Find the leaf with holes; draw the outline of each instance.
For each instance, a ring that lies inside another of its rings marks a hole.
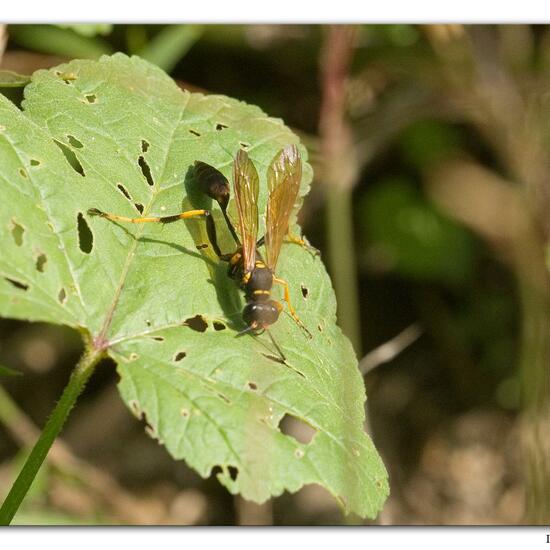
[[[267,117],[259,108],[222,96],[207,96],[181,91],[165,73],[142,60],[118,54],[95,61],[77,61],[33,75],[20,110],[0,95],[0,241],[4,250],[0,259],[0,315],[65,324],[82,331],[90,345],[103,350],[118,363],[120,394],[137,417],[146,417],[150,433],[164,444],[173,457],[184,460],[204,477],[215,471],[219,481],[233,493],[258,502],[315,482],[333,494],[347,511],[374,517],[388,494],[386,470],[364,429],[364,388],[350,344],[335,324],[335,298],[322,261],[295,243],[284,243],[276,273],[290,283],[290,296],[300,318],[313,335],[311,340],[285,311],[271,331],[287,360],[282,361],[268,335],[235,337],[242,328],[243,294],[227,275],[227,265],[217,258],[208,242],[203,219],[194,218],[169,224],[125,224],[87,215],[91,207],[129,217],[168,215],[195,208],[212,208],[223,252],[231,252],[234,247],[218,207],[199,191],[192,167],[196,159],[214,166],[230,178],[233,159],[239,148],[246,148],[260,175],[260,235],[263,231],[267,190],[266,171],[277,150],[299,139],[279,120]],[[304,161],[301,197],[307,192],[312,176],[311,166]],[[232,199],[227,210],[235,223],[237,210]],[[282,298],[282,289],[276,288],[273,297]]]

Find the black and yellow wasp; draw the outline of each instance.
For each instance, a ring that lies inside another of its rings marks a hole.
[[[215,224],[210,211],[204,209],[187,211],[172,216],[130,218],[100,211],[95,208],[88,210],[88,214],[101,216],[110,220],[133,223],[145,223],[152,222],[167,223],[199,216],[205,217],[207,233],[213,249],[219,258],[229,264],[228,275],[236,281],[245,293],[246,302],[243,312],[243,319],[248,327],[243,332],[260,333],[277,321],[283,308],[282,304],[270,297],[274,282],[284,287],[284,298],[290,314],[299,326],[311,337],[310,333],[300,320],[291,302],[288,283],[274,274],[284,238],[289,234],[289,220],[299,192],[302,173],[302,163],[297,145],[288,145],[277,153],[270,164],[267,171],[268,197],[265,221],[265,235],[258,241],[259,217],[258,210],[259,178],[256,168],[245,150],[240,149],[236,155],[233,164],[233,183],[238,216],[239,237],[227,213],[230,195],[230,187],[227,178],[215,168],[201,161],[195,161],[195,175],[202,191],[218,202],[230,232],[236,244],[236,251],[223,255],[218,244]],[[291,236],[290,240],[307,246],[302,240]],[[265,245],[265,260],[258,249]]]

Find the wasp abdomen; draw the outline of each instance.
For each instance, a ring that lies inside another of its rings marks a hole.
[[[213,167],[201,161],[195,161],[194,166],[196,176],[201,190],[211,198],[217,201],[223,208],[227,207],[230,195],[230,189],[228,180],[222,173]]]

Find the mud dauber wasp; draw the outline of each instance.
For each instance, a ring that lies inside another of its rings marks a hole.
[[[296,145],[288,145],[277,153],[268,167],[267,180],[269,193],[267,202],[265,235],[258,240],[259,218],[258,213],[259,178],[256,168],[245,150],[239,149],[233,163],[233,183],[238,215],[240,239],[227,213],[230,195],[230,186],[226,177],[215,168],[201,161],[195,161],[194,170],[201,190],[219,204],[229,230],[237,246],[235,252],[223,254],[218,245],[216,227],[210,211],[204,209],[190,210],[179,214],[161,217],[145,217],[131,218],[101,211],[95,208],[89,209],[87,214],[100,216],[113,221],[133,223],[169,223],[179,220],[201,216],[205,218],[208,237],[214,251],[221,260],[229,263],[228,275],[236,281],[245,293],[246,302],[243,312],[243,319],[248,327],[239,334],[247,333],[260,334],[277,321],[283,308],[282,304],[271,297],[271,290],[274,283],[284,286],[284,300],[287,304],[291,316],[311,339],[311,334],[301,321],[291,303],[288,283],[274,274],[284,237],[289,235],[289,219],[298,195],[302,173],[301,157]],[[309,247],[303,240],[290,236],[290,241]],[[284,355],[268,330],[269,336],[283,359]],[[265,245],[266,255],[265,261],[258,249]]]

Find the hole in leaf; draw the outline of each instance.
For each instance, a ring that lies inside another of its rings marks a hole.
[[[30,161],[30,165],[34,167],[40,165],[40,161],[39,161],[35,159],[31,159]]]
[[[252,391],[256,391],[258,387],[256,383],[252,382],[248,382],[247,384],[250,390],[251,389]]]
[[[138,163],[141,169],[143,175],[150,186],[154,186],[154,181],[153,181],[150,168],[142,154],[138,159]]]
[[[144,206],[142,204],[138,203],[134,203],[134,205],[137,211],[141,214],[142,214],[144,210]]]
[[[299,448],[296,448],[294,452],[295,457],[299,459],[303,458],[305,454],[303,450]]]
[[[75,137],[71,135],[67,135],[67,139],[68,139],[70,145],[78,149],[83,148],[83,144],[77,139]]]
[[[190,129],[189,132],[190,133],[198,137],[202,136],[201,135],[200,133],[194,130]]]
[[[78,233],[79,247],[82,252],[86,254],[90,254],[92,250],[93,246],[93,234],[86,220],[81,212],[79,212],[77,218],[77,229]]]
[[[286,413],[281,420],[279,424],[279,428],[282,433],[297,440],[300,443],[305,444],[309,444],[314,436],[318,431],[304,421],[288,413]]]
[[[122,194],[129,200],[131,200],[131,197],[126,188],[121,184],[117,184],[117,187]]]
[[[86,96],[85,94],[85,99],[86,99],[88,103],[92,104],[95,103],[97,98],[95,94],[87,94]]]
[[[160,336],[154,336],[151,338],[155,341],[162,342],[165,340],[164,337]]]
[[[14,287],[21,290],[26,291],[29,289],[29,285],[16,280],[8,277],[4,277],[4,279],[8,282]]]
[[[145,322],[146,326],[150,327],[151,325],[151,324],[150,320],[145,320]]]
[[[19,224],[13,219],[12,218],[12,223],[11,234],[16,246],[22,246],[23,242],[23,238],[25,230],[24,227]]]
[[[197,245],[196,246],[197,249],[200,250],[207,248],[208,248],[208,244],[204,243],[203,244]]]
[[[66,292],[64,288],[61,288],[58,294],[58,300],[62,305],[66,300],[66,296],[67,298]]]
[[[181,416],[185,418],[189,417],[189,410],[185,408],[182,408],[180,412]]]
[[[304,299],[307,299],[309,292],[308,288],[303,285],[301,285],[301,289]]]
[[[317,329],[318,327],[319,332],[323,332],[323,328],[321,324],[318,324]]]
[[[222,129],[228,128],[228,126],[224,124],[220,123],[217,123],[216,126],[216,130],[219,131],[224,130]]]
[[[213,324],[214,330],[217,331],[221,331],[226,329],[226,328],[225,324],[219,321],[214,321]]]
[[[186,357],[186,352],[182,351],[180,351],[175,355],[173,360],[176,362],[178,362],[182,360],[182,359]]]
[[[247,150],[250,146],[251,145],[243,142],[239,142],[240,147],[243,149]]]
[[[20,175],[25,178],[27,178],[28,177],[27,172],[23,169],[25,168],[20,168],[19,171]]]
[[[143,153],[147,152],[147,149],[148,151],[150,145],[149,144],[146,140],[142,140],[141,143],[141,149]]]
[[[47,259],[46,254],[40,253],[36,260],[36,269],[40,272],[44,272],[46,267]]]
[[[132,352],[129,357],[130,362],[131,361],[134,361],[138,359],[139,357],[138,353]]]
[[[56,140],[53,140],[62,152],[70,166],[79,174],[82,176],[86,176],[83,168],[75,153],[68,147],[64,144]]]
[[[186,319],[183,323],[183,325],[188,327],[195,331],[201,332],[205,332],[208,326],[208,324],[202,315],[197,315],[193,317]]]
[[[236,481],[239,472],[238,468],[230,465],[228,465],[227,468],[228,473],[232,481]]]

